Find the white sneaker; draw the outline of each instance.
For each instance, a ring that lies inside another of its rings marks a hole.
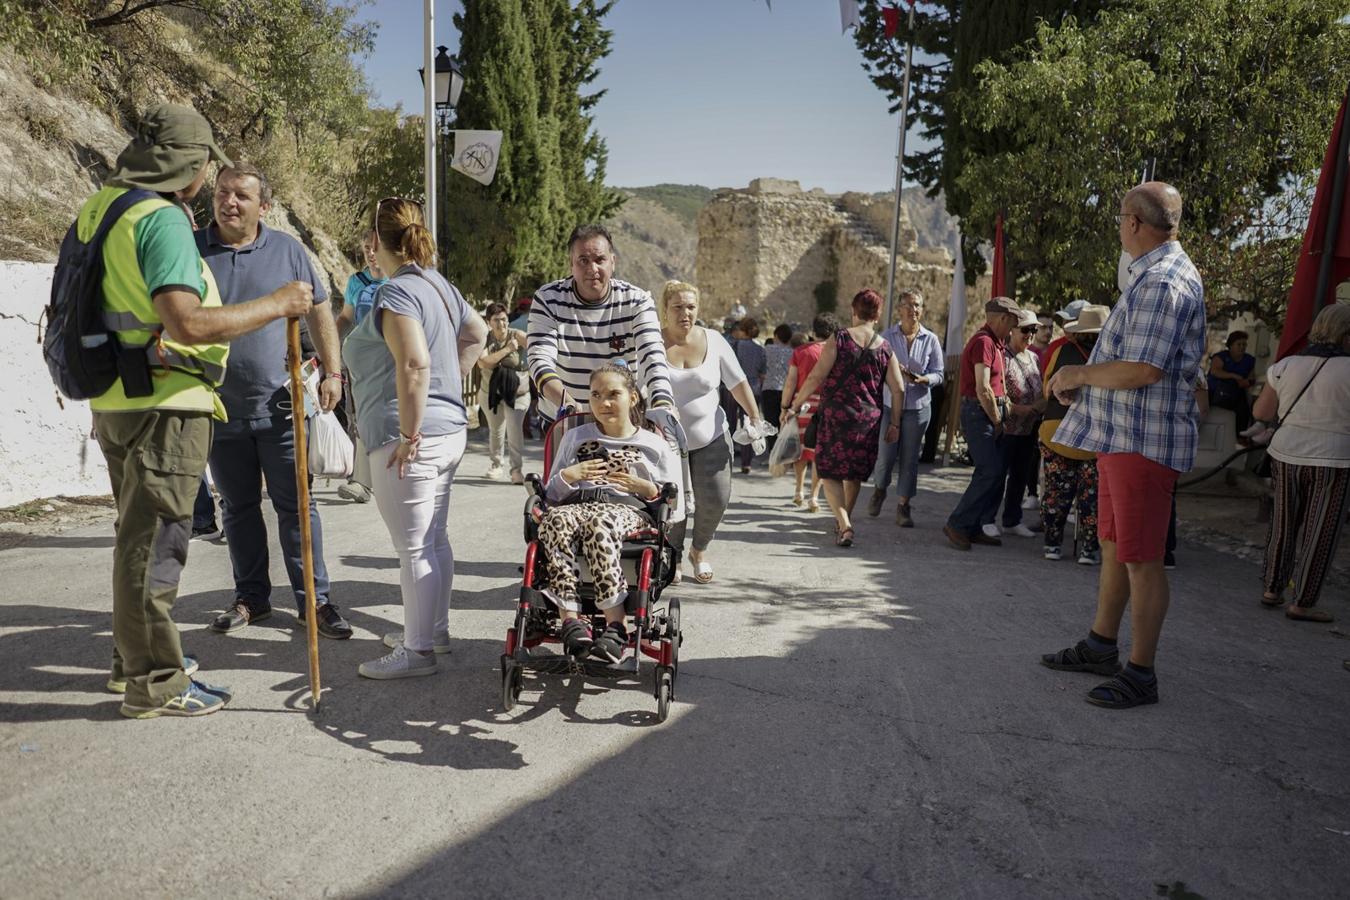
[[[1001,532],[997,525],[992,523],[981,526],[983,533],[988,537],[993,538],[997,538],[1001,537]]]
[[[501,465],[490,465],[489,469],[487,470],[486,477],[491,480],[504,480],[506,476],[505,471]]]
[[[1045,560],[1058,561],[1062,559],[1062,549],[1059,547],[1046,546],[1044,550],[1044,556]]]
[[[400,644],[388,654],[378,659],[361,664],[358,668],[358,675],[371,679],[384,680],[421,676],[434,674],[439,669],[434,654],[423,655],[408,650]]]
[[[1035,533],[1030,530],[1025,524],[1021,523],[1007,530],[1007,533],[1026,538],[1034,537]]]
[[[1035,510],[1039,505],[1039,500],[1037,497],[1029,496],[1022,501],[1021,508],[1024,510]]]
[[[337,493],[339,497],[359,503],[365,503],[369,501],[372,495],[370,490],[360,483],[353,481],[349,481],[339,486]]]
[[[1099,552],[1082,551],[1077,561],[1079,565],[1092,566],[1100,565],[1100,556]]]
[[[436,654],[449,654],[451,650],[450,639],[448,630],[433,637],[433,649]],[[396,649],[403,646],[405,632],[386,633],[382,639],[385,646],[392,649]]]

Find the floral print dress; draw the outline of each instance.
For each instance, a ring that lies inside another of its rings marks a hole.
[[[822,401],[818,431],[817,466],[820,477],[835,480],[864,481],[870,478],[876,464],[880,436],[884,383],[892,351],[887,342],[878,335],[873,339],[870,350],[860,347],[846,328],[836,332],[836,360],[821,389]],[[865,354],[861,362],[856,362],[859,354]]]

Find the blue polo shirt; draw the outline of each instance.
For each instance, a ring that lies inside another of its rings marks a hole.
[[[328,301],[326,289],[301,243],[286,233],[273,230],[260,223],[258,236],[254,242],[238,249],[222,243],[214,223],[195,234],[198,250],[214,275],[224,306],[246,302],[269,294],[291,281],[305,281],[313,286],[315,305]],[[230,341],[230,365],[219,394],[231,421],[268,418],[286,414],[289,406],[289,377],[287,367],[287,336],[285,319],[276,319],[257,330]]]

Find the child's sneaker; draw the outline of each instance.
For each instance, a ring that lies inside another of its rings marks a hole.
[[[589,622],[579,619],[570,619],[563,623],[560,632],[560,637],[564,652],[572,656],[580,658],[592,650],[593,644],[592,632]]]
[[[595,638],[590,651],[590,656],[612,664],[617,663],[621,660],[627,644],[626,628],[622,622],[613,622],[608,624],[599,636]]]
[[[229,696],[223,692],[210,691],[196,681],[190,681],[188,687],[181,693],[170,698],[161,705],[143,705],[124,702],[120,708],[121,715],[130,718],[145,719],[163,716],[195,717],[213,713],[223,708],[229,700]]]
[[[1044,549],[1044,556],[1045,560],[1058,561],[1062,559],[1062,549],[1058,546],[1046,546]]]

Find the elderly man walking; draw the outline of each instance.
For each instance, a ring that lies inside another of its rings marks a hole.
[[[106,459],[118,513],[113,561],[113,634],[115,646],[109,689],[126,695],[119,712],[126,717],[199,716],[217,711],[230,700],[229,692],[192,679],[197,663],[183,656],[178,630],[170,615],[188,552],[194,502],[211,445],[213,422],[225,414],[215,390],[225,376],[226,342],[278,319],[301,314],[313,303],[310,286],[295,282],[279,284],[267,295],[223,309],[212,273],[203,263],[193,242],[192,227],[181,205],[198,194],[213,159],[230,166],[204,118],[189,107],[165,104],[147,110],[134,140],[122,152],[108,184],[82,206],[76,225],[80,239],[89,240],[106,217],[121,212],[109,229],[102,251],[104,270],[101,287],[105,320],[123,348],[118,381],[91,402],[97,439]]]
[[[1192,386],[1205,349],[1205,311],[1201,278],[1177,240],[1183,200],[1174,186],[1152,181],[1127,192],[1118,217],[1121,246],[1132,256],[1129,284],[1104,325],[1087,365],[1060,367],[1046,386],[1063,403],[1072,403],[1054,437],[1060,444],[1098,454],[1098,531],[1103,557],[1096,616],[1086,639],[1041,659],[1050,668],[1114,676],[1088,693],[1088,701],[1107,708],[1126,708],[1158,702],[1154,657],[1170,599],[1164,557],[1173,490],[1179,474],[1192,468],[1197,448],[1198,414]],[[1132,643],[1127,665],[1120,669],[1117,638],[1127,603],[1131,606]]]
[[[532,379],[541,396],[540,412],[555,417],[560,406],[570,404],[585,412],[589,407],[589,373],[609,360],[624,360],[637,375],[650,405],[674,407],[667,361],[655,304],[647,291],[613,277],[617,255],[609,232],[600,225],[581,225],[572,232],[568,242],[572,276],[540,287],[530,306],[527,359]]]
[[[286,326],[279,320],[235,342],[232,348],[232,364],[220,393],[230,420],[216,429],[211,452],[211,469],[224,503],[223,523],[235,579],[235,602],[211,623],[212,630],[225,634],[271,615],[268,537],[261,509],[263,479],[277,517],[286,570],[298,610],[303,614],[305,597],[292,416],[306,413],[290,408]],[[215,277],[227,307],[291,281],[308,283],[314,296],[305,318],[323,369],[319,392],[320,408],[330,411],[341,400],[343,380],[336,327],[323,285],[301,244],[291,236],[268,228],[260,219],[271,206],[271,191],[265,175],[253,165],[235,165],[220,171],[213,198],[214,222],[196,235],[198,249]],[[318,633],[332,639],[348,639],[353,632],[329,599],[329,581],[322,553],[322,530],[312,495],[307,513],[311,517]]]
[[[991,523],[1003,491],[1006,469],[1001,444],[1002,433],[1008,409],[1004,379],[1006,341],[1018,318],[1019,309],[1014,301],[1005,297],[996,297],[986,303],[986,324],[971,337],[962,353],[959,387],[961,425],[975,469],[968,487],[942,530],[954,548],[968,552],[975,543],[1000,546],[1001,539],[983,530],[984,523]]]

